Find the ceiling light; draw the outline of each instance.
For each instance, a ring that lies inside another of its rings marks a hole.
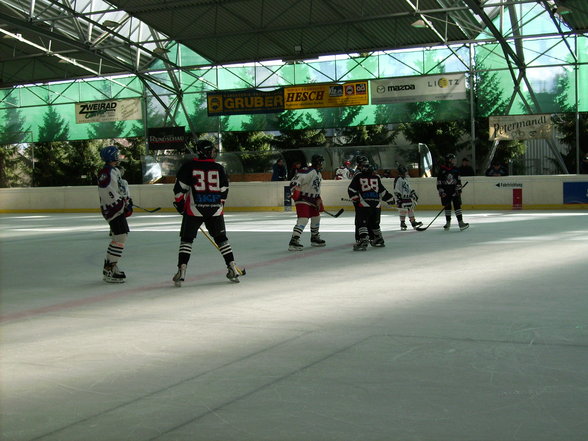
[[[115,27],[119,26],[119,23],[115,21],[111,20],[105,20],[103,23],[104,26],[109,27]]]
[[[417,20],[411,24],[412,27],[419,28],[426,28],[427,26],[427,24],[423,19],[419,19]]]

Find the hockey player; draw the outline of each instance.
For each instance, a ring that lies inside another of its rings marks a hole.
[[[105,163],[98,176],[98,188],[102,215],[109,224],[111,232],[111,241],[108,246],[103,268],[103,280],[109,283],[123,283],[126,277],[125,273],[119,270],[117,264],[122,255],[129,232],[129,226],[126,218],[132,214],[132,202],[128,196],[128,190],[125,186],[118,166],[119,162],[119,149],[115,146],[107,146],[100,151],[101,158]]]
[[[411,187],[407,177],[407,168],[401,164],[398,167],[398,175],[394,181],[394,194],[399,211],[400,221],[400,227],[402,231],[407,230],[407,226],[405,222],[406,216],[408,215],[411,224],[414,229],[422,225],[422,222],[417,222],[414,215],[414,208],[418,200],[418,196],[415,191]]]
[[[443,227],[445,231],[449,231],[451,224],[451,218],[452,204],[457,219],[460,230],[464,230],[470,227],[468,223],[463,222],[461,206],[462,204],[461,197],[462,187],[459,169],[456,166],[456,158],[454,154],[448,154],[445,158],[445,164],[441,166],[437,179],[437,188],[442,204],[445,208],[446,223]]]
[[[320,196],[320,190],[322,178],[321,171],[323,169],[324,159],[322,155],[313,155],[311,159],[311,166],[300,169],[293,179],[290,184],[292,191],[292,198],[295,202],[297,216],[297,220],[289,244],[288,251],[300,251],[304,248],[300,241],[300,237],[310,219],[311,239],[311,246],[318,247],[324,247],[327,243],[320,238],[319,230],[320,224],[320,212],[324,210],[323,203]]]
[[[354,205],[355,209],[355,235],[356,243],[353,247],[353,251],[365,251],[369,243],[375,247],[384,247],[385,243],[380,229],[381,207],[381,200],[393,205],[394,201],[394,196],[385,189],[380,178],[375,172],[367,157],[361,156],[356,159],[357,165],[357,170],[348,188],[348,194]]]
[[[344,161],[343,165],[339,166],[335,172],[335,180],[345,180],[352,179],[354,172],[354,171],[351,167],[351,163],[349,160],[345,160],[347,161]]]
[[[246,274],[245,269],[238,267],[234,260],[234,255],[226,234],[223,209],[228,194],[229,184],[225,170],[222,165],[215,162],[216,150],[212,142],[205,140],[201,140],[196,143],[196,148],[198,157],[183,164],[178,171],[174,188],[175,200],[173,204],[178,212],[183,215],[180,233],[180,241],[178,259],[178,270],[172,279],[176,287],[180,287],[185,279],[186,268],[191,256],[193,242],[200,227],[204,224],[217,245],[228,269],[226,276],[231,282],[239,283],[239,277]]]

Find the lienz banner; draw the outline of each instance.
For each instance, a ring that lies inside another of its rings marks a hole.
[[[76,124],[100,122],[109,122],[131,120],[137,120],[142,118],[141,103],[140,99],[136,98],[129,99],[85,102],[75,104]]]
[[[382,104],[400,102],[436,101],[441,100],[459,100],[466,99],[466,79],[465,74],[444,74],[438,75],[391,78],[392,79],[373,80],[370,82],[371,92],[371,104]]]
[[[281,88],[273,91],[265,92],[254,89],[250,89],[239,91],[216,91],[207,93],[207,108],[209,116],[248,114],[273,113],[283,112],[284,108],[284,98],[283,89]]]
[[[549,114],[539,114],[535,115],[489,116],[489,140],[514,140],[537,139],[543,139],[551,137],[553,128],[553,123]]]

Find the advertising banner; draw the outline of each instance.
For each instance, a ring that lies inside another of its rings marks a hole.
[[[266,92],[255,89],[250,89],[238,91],[216,91],[207,93],[207,108],[209,116],[233,115],[248,114],[275,113],[284,111],[284,99],[283,88],[272,91]]]
[[[147,133],[147,145],[149,150],[165,150],[180,149],[184,147],[186,139],[185,131],[185,127],[181,126],[179,127],[148,128]]]
[[[537,139],[544,139],[552,136],[553,124],[549,114],[539,114],[535,115],[492,116],[489,117],[489,140],[514,140]]]
[[[434,75],[394,78],[370,81],[371,93],[371,104],[382,104],[402,102],[437,101],[440,100],[462,100],[467,98],[466,91],[466,78],[465,74],[441,74]]]
[[[142,119],[141,100],[137,98],[130,98],[130,99],[83,102],[75,104],[76,124],[86,123],[105,122],[110,122]]]
[[[341,84],[323,84],[288,87],[284,87],[284,106],[286,110],[317,108],[334,107],[340,107],[360,105],[367,105],[369,100],[368,95],[368,81],[358,81],[356,82],[348,82]]]
[[[588,182],[563,182],[563,194],[564,204],[588,204]]]

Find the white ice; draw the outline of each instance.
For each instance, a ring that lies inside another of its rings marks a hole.
[[[0,214],[1,340],[0,375],[1,439],[9,441],[232,441],[379,440],[425,441],[580,441],[588,440],[588,211],[464,212],[470,230],[442,232],[442,215],[427,232],[399,231],[396,212],[385,212],[381,221],[387,247],[353,252],[353,214],[348,210],[339,218],[322,217],[321,230],[326,248],[310,248],[308,227],[303,236],[304,252],[287,252],[287,244],[296,219],[294,213],[230,213],[226,216],[228,235],[239,264],[248,270],[240,284],[229,283],[220,253],[202,236],[197,237],[184,286],[176,289],[171,281],[177,265],[179,215],[138,213],[130,218],[131,232],[120,266],[128,275],[126,284],[112,285],[102,282],[101,268],[109,238],[105,221],[95,214]],[[436,212],[416,212],[426,225]]]

